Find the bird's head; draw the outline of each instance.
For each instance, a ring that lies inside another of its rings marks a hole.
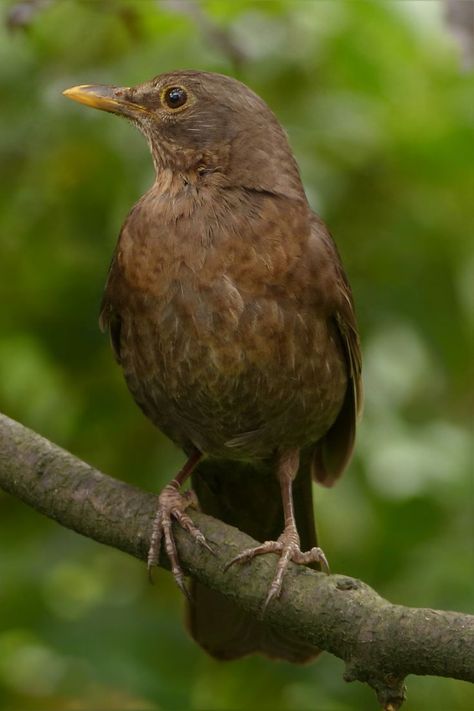
[[[136,125],[148,140],[157,172],[164,168],[205,177],[214,175],[232,184],[289,195],[302,193],[298,170],[285,134],[274,115],[265,102],[240,81],[224,75],[188,70],[162,74],[147,82],[133,87],[119,87],[104,85],[82,85],[67,89],[64,93],[67,97],[89,106],[126,117]]]

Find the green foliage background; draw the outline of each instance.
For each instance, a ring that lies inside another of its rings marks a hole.
[[[0,34],[0,409],[110,474],[157,491],[175,472],[183,456],[143,418],[128,394],[96,317],[108,263],[122,220],[153,179],[152,166],[142,138],[126,123],[66,101],[60,92],[71,85],[93,82],[133,85],[165,70],[187,67],[230,73],[242,79],[267,100],[288,130],[312,204],[330,226],[339,246],[355,292],[364,349],[366,404],[355,460],[335,490],[315,492],[321,540],[334,570],[362,578],[395,603],[471,611],[474,588],[472,457],[469,417],[474,313],[472,73],[460,69],[459,51],[443,23],[441,3],[407,1],[206,2],[202,5],[148,0],[54,0],[43,5],[3,1]],[[316,665],[300,668],[255,657],[224,665],[212,661],[191,642],[180,619],[183,602],[166,572],[160,572],[152,588],[140,563],[60,528],[6,495],[0,495],[0,707],[7,709],[222,709],[331,710],[377,708],[369,689],[342,683],[343,664],[325,654]],[[450,679],[410,678],[407,711],[474,709],[473,687]]]

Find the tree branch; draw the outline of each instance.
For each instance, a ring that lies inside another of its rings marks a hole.
[[[385,600],[362,581],[339,575],[327,575],[291,565],[280,600],[273,601],[266,613],[265,623],[298,636],[303,640],[335,655],[346,662],[345,680],[367,682],[375,691],[385,709],[398,709],[404,698],[404,678],[409,674],[436,675],[474,682],[474,616],[459,613],[394,605]],[[61,524],[97,541],[124,551],[140,559],[146,559],[156,501],[155,496],[107,476],[35,433],[5,416],[0,414],[0,487]],[[244,566],[224,571],[224,566],[237,552],[256,543],[251,538],[238,530],[198,512],[193,512],[192,517],[216,552],[214,556],[193,541],[179,527],[175,530],[181,561],[190,575],[232,599],[243,608],[259,616],[273,572],[274,556],[263,556]]]

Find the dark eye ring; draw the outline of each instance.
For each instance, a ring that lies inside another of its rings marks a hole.
[[[164,99],[168,107],[173,109],[178,108],[182,106],[186,103],[187,99],[187,94],[185,90],[181,87],[175,86],[177,87],[171,87],[165,91]]]

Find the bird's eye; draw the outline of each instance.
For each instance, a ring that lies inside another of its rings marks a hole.
[[[186,103],[187,99],[187,94],[185,90],[181,87],[171,87],[165,91],[164,98],[166,103],[168,107],[173,109],[178,108],[182,106]]]

